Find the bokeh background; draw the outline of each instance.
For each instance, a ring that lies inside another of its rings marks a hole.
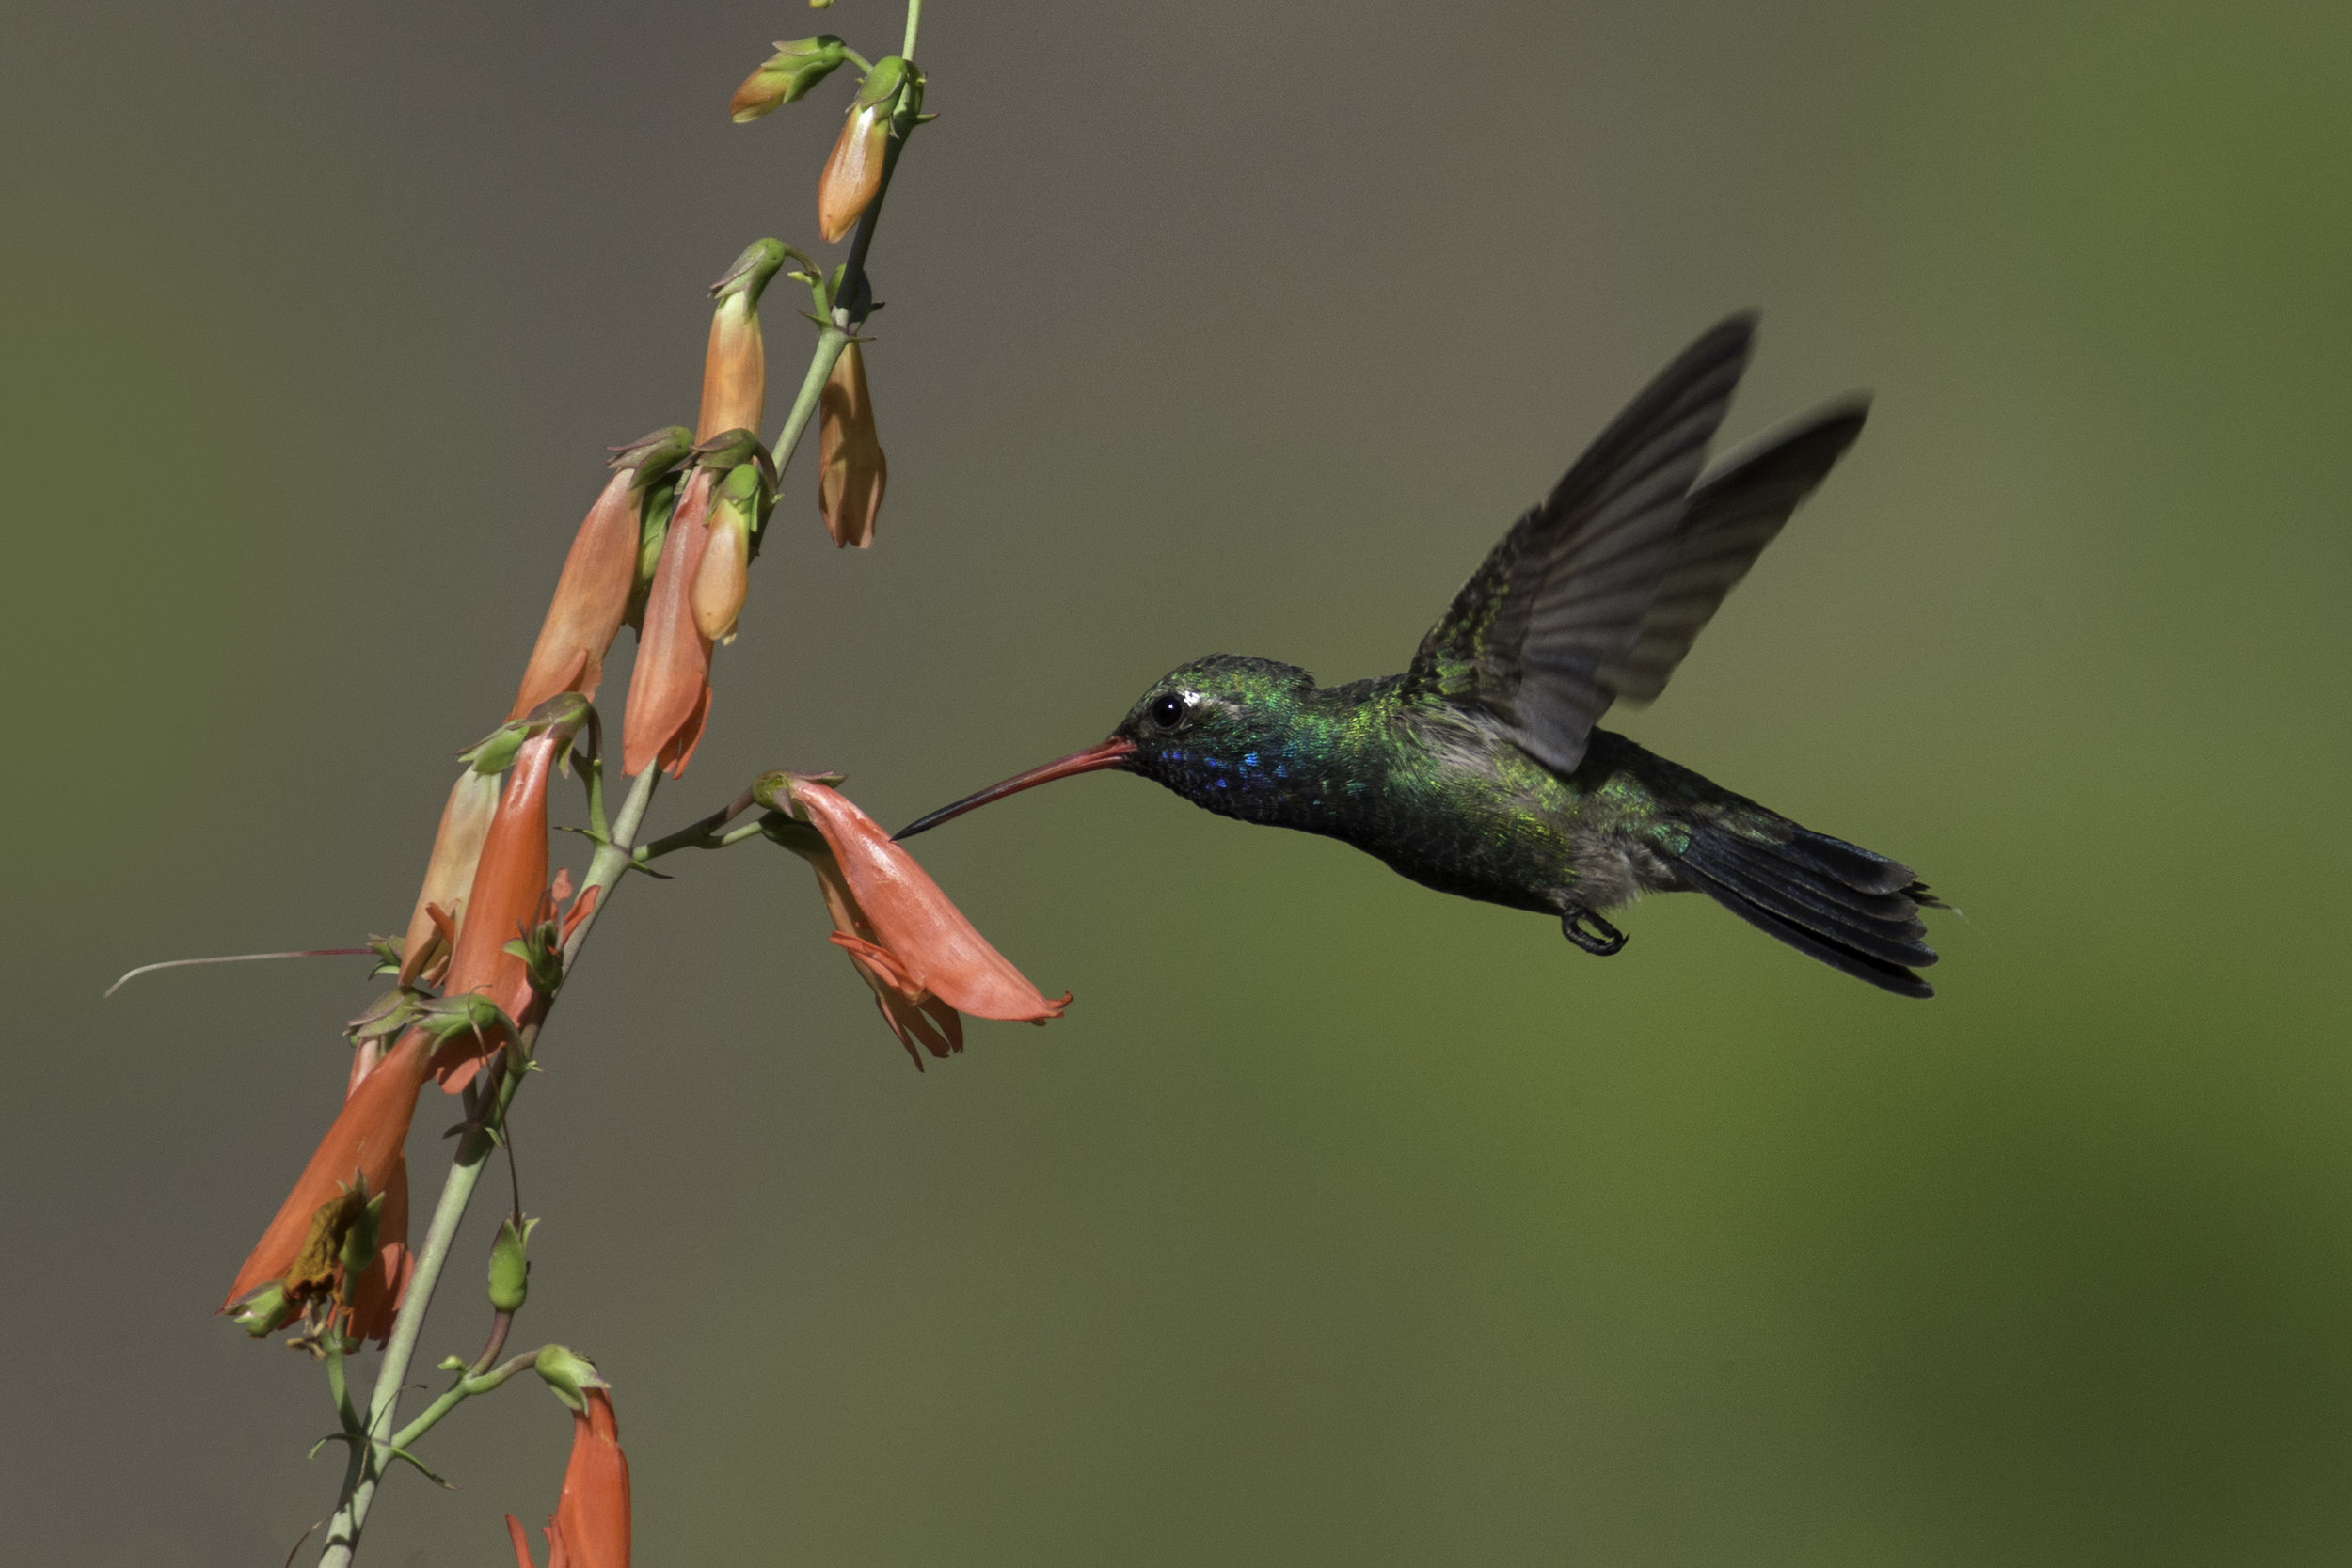
[[[1696,898],[1640,907],[1621,958],[1584,958],[1547,921],[1434,895],[1331,842],[1236,827],[1118,776],[1032,794],[923,841],[927,863],[1007,952],[1075,1007],[1051,1030],[975,1024],[967,1055],[916,1075],[835,951],[803,867],[755,845],[628,887],[597,935],[516,1119],[538,1268],[520,1334],[594,1354],[617,1386],[645,1563],[2297,1564],[2352,1551],[2352,1065],[2344,1031],[2352,405],[2352,11],[2296,4],[931,5],[921,41],[940,119],[914,144],[880,233],[873,376],[893,482],[872,553],[834,552],[796,465],[700,757],[656,810],[674,827],[768,767],[833,768],[887,822],[1097,737],[1162,669],[1210,650],[1279,656],[1335,681],[1393,671],[1487,545],[1653,370],[1727,309],[1766,312],[1734,438],[1857,386],[1879,396],[1867,436],[1731,602],[1637,737],[1811,824],[1910,860],[1965,912],[1937,920],[1939,999],[1902,1004],[1804,961]],[[188,971],[97,998],[133,962],[355,940],[403,921],[456,751],[500,718],[605,444],[691,414],[711,277],[754,236],[814,243],[813,182],[848,86],[745,128],[723,105],[769,39],[829,27],[881,54],[900,24],[882,4],[181,8],[95,0],[19,13],[0,70],[0,472],[7,473],[5,1043],[6,1556],[52,1563],[275,1564],[334,1494],[321,1374],[209,1315],[341,1095],[340,1022],[373,994],[355,960]],[[367,1561],[502,1561],[499,1513],[551,1510],[568,1429],[551,1400],[522,1385],[464,1409],[428,1442],[456,1494],[399,1477],[375,1516]],[[479,1343],[483,1202],[419,1365]],[[780,408],[803,353],[788,283],[767,311]],[[428,1105],[413,1145],[429,1207],[447,1118]]]

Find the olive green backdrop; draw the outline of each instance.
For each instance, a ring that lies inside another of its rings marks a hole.
[[[1077,1004],[1050,1030],[977,1023],[966,1056],[915,1074],[836,951],[801,865],[753,846],[626,888],[557,1017],[516,1125],[539,1266],[518,1334],[594,1354],[615,1383],[647,1564],[2251,1564],[2337,1563],[2352,1546],[2352,1064],[2344,1035],[2352,268],[2344,8],[2244,5],[933,5],[922,42],[940,119],[914,143],[881,232],[872,375],[893,480],[875,549],[834,553],[797,464],[694,768],[657,807],[675,826],[768,767],[834,768],[886,822],[1098,737],[1162,669],[1210,650],[1281,657],[1334,681],[1395,670],[1484,548],[1652,371],[1724,311],[1759,305],[1766,328],[1732,436],[1858,386],[1879,395],[1867,438],[1739,593],[1636,736],[1809,823],[1907,859],[1966,912],[1936,920],[1938,1000],[1899,1003],[1805,961],[1695,898],[1636,908],[1624,957],[1593,961],[1540,919],[1437,896],[1330,842],[1236,827],[1119,776],[1057,785],[923,840],[926,863],[1015,961]],[[455,752],[500,718],[605,445],[691,414],[712,278],[751,237],[814,243],[813,182],[847,87],[740,129],[723,103],[769,39],[830,26],[882,53],[898,11],[851,0],[816,19],[796,6],[55,7],[17,16],[0,72],[0,473],[6,474],[6,999],[0,1503],[12,1558],[54,1563],[274,1564],[334,1494],[322,1375],[209,1315],[340,1097],[340,1022],[373,993],[352,959],[106,981],[149,958],[351,941],[404,920]],[[501,1513],[552,1509],[567,1428],[545,1393],[521,1385],[461,1411],[428,1444],[459,1493],[398,1477],[369,1532],[370,1562],[501,1561]],[[483,1203],[419,1365],[479,1344]],[[768,310],[781,407],[805,353],[788,284]],[[418,1207],[438,1187],[440,1104],[418,1118]]]

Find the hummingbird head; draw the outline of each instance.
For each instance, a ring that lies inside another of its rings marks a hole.
[[[1179,667],[1155,683],[1130,710],[1110,737],[1132,747],[1118,765],[1203,803],[1263,775],[1270,778],[1277,764],[1263,760],[1277,750],[1305,698],[1316,689],[1311,674],[1295,666],[1242,656],[1212,655]]]
[[[1314,684],[1311,674],[1297,667],[1243,656],[1213,655],[1182,665],[1152,684],[1103,743],[1014,776],[923,816],[895,835],[900,841],[1006,796],[1077,773],[1114,768],[1140,774],[1200,803],[1211,804],[1238,785],[1245,789],[1262,769],[1261,759]],[[1267,775],[1279,764],[1263,764]]]

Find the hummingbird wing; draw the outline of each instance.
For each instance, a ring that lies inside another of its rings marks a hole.
[[[1739,583],[1805,497],[1819,484],[1860,434],[1868,409],[1868,397],[1860,394],[1825,406],[1789,426],[1767,435],[1711,467],[1694,489],[1674,537],[1671,558],[1629,651],[1599,667],[1599,681],[1620,699],[1642,704],[1655,699],[1731,589]]]
[[[1407,695],[1483,709],[1505,725],[1521,749],[1561,773],[1572,771],[1582,757],[1592,726],[1616,695],[1610,674],[1626,667],[1675,557],[1676,541],[1707,451],[1747,361],[1756,318],[1740,313],[1712,327],[1661,372],[1583,453],[1541,504],[1520,518],[1483,562],[1422,643],[1405,682]]]

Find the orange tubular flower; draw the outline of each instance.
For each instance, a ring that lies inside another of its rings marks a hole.
[[[634,584],[640,535],[640,510],[645,487],[684,457],[691,445],[682,427],[671,427],[616,451],[610,463],[615,471],[577,531],[509,718],[519,719],[547,699],[571,689],[592,698],[600,681],[602,661],[624,619]]]
[[[406,1250],[407,1203],[404,1147],[433,1045],[425,1031],[412,1028],[374,1069],[359,1078],[282,1206],[245,1261],[220,1309],[225,1312],[274,1286],[283,1289],[291,1311],[332,1296],[352,1302],[355,1336],[383,1339],[413,1263]],[[338,1255],[361,1206],[352,1200],[361,1195],[384,1196],[375,1262],[358,1279],[345,1281]]]
[[[711,696],[708,675],[711,640],[700,632],[694,602],[695,587],[710,542],[721,481],[748,464],[772,490],[772,468],[755,434],[746,428],[728,431],[696,446],[696,466],[680,492],[648,594],[624,725],[623,771],[632,776],[659,764],[677,777],[686,769],[707,721]]]
[[[533,997],[527,964],[504,946],[526,933],[541,917],[548,875],[547,791],[554,764],[573,735],[565,725],[556,723],[523,742],[512,764],[511,778],[490,826],[474,878],[468,916],[458,932],[444,987],[445,995],[483,994],[518,1022]],[[454,1094],[469,1081],[493,1044],[469,1033],[450,1037],[431,1063],[445,1090]]]
[[[820,395],[819,465],[819,506],[826,530],[838,547],[870,548],[887,479],[887,461],[879,441],[860,344],[853,341],[845,345]]]
[[[708,538],[707,519],[716,478],[708,467],[698,467],[681,489],[645,606],[644,626],[627,705],[623,750],[623,770],[631,777],[659,763],[678,777],[686,769],[707,721],[711,693],[708,679],[709,644],[698,634],[689,598]]]
[[[444,927],[458,928],[500,795],[501,778],[496,774],[484,775],[469,765],[453,787],[438,825],[427,869],[404,941],[398,983],[409,987],[437,964],[445,963],[452,943]]]
[[[771,774],[756,786],[757,798],[792,820],[778,824],[774,836],[813,866],[836,929],[833,936],[874,990],[882,1013],[920,1069],[918,1046],[942,1058],[961,1049],[961,1011],[983,1018],[1041,1023],[1061,1015],[1072,995],[1050,1000],[984,940],[910,855],[853,803],[823,784],[792,775]]]
[[[766,376],[763,341],[757,309],[759,296],[787,259],[787,247],[771,237],[752,244],[709,292],[718,302],[709,331],[696,441],[737,429],[758,430],[763,421]]]
[[[548,1568],[628,1568],[630,1559],[630,1503],[628,1462],[617,1439],[617,1424],[608,1392],[599,1386],[583,1389],[586,1412],[573,1412],[574,1439],[557,1510],[545,1529],[549,1550]],[[534,1568],[521,1522],[510,1513],[505,1517],[518,1568]]]

